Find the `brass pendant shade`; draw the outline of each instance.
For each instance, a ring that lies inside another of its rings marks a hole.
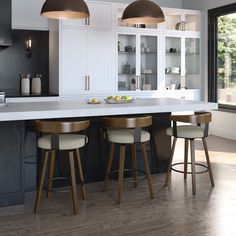
[[[138,0],[127,6],[127,7],[124,11],[122,16],[121,21],[128,24],[145,24],[160,23],[165,21],[165,19],[164,14],[161,8],[155,3],[149,0]]]
[[[47,17],[47,18],[58,19],[79,19],[86,18],[90,16],[89,10],[84,0],[46,0],[43,6],[41,11],[41,15]]]

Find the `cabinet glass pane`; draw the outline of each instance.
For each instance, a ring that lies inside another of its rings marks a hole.
[[[185,43],[185,56],[186,80],[185,85],[183,84],[184,82],[183,80],[181,86],[184,87],[192,89],[200,88],[200,43],[199,39],[193,38],[186,38]]]
[[[177,37],[166,37],[165,40],[165,77],[166,89],[172,89],[170,90],[179,89],[180,87],[180,83],[181,55],[181,38]]]
[[[121,22],[121,18],[124,10],[124,8],[118,8],[117,13],[117,21],[118,27],[125,27],[140,28],[156,29],[158,28],[158,24],[144,24],[140,25],[136,24],[128,24]]]
[[[200,31],[200,17],[199,15],[187,14],[185,16],[185,30],[188,31]]]
[[[157,90],[157,37],[155,36],[141,36],[141,43],[140,47],[141,53],[140,51],[141,56],[141,60],[140,64],[141,72],[140,89],[143,90]]]
[[[122,34],[118,35],[118,90],[120,91],[135,90],[135,83],[134,81],[136,77],[136,36],[132,35],[120,35]]]
[[[172,30],[183,30],[182,27],[183,27],[183,23],[181,21],[181,13],[175,12],[166,12],[165,15],[165,29]]]

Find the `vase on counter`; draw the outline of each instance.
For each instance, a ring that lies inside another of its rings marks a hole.
[[[41,76],[40,74],[36,74],[36,76],[32,79],[31,86],[31,93],[34,94],[41,94]]]
[[[25,75],[27,76],[21,74],[20,76],[21,78],[21,84],[20,82],[21,86],[21,94],[29,95],[30,93],[30,74]]]

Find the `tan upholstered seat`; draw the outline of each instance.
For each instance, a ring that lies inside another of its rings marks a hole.
[[[214,187],[214,183],[208,151],[206,140],[207,135],[208,137],[209,124],[211,121],[211,112],[196,112],[192,115],[174,115],[170,116],[170,119],[173,123],[173,127],[168,128],[166,132],[168,136],[169,135],[174,137],[170,155],[170,157],[168,169],[165,182],[165,187],[167,187],[169,182],[170,174],[171,170],[176,171],[180,173],[184,173],[184,179],[187,179],[187,174],[192,174],[192,192],[194,196],[196,193],[196,174],[204,173],[208,170],[209,174],[212,187]],[[177,138],[184,138],[185,140],[184,162],[176,163],[172,164],[174,153]],[[207,165],[200,163],[195,162],[195,147],[194,140],[201,137],[206,157]],[[188,149],[189,143],[190,141],[191,153],[191,162],[188,162]],[[184,164],[184,171],[179,170],[174,168],[174,166]],[[197,173],[195,166],[197,165],[205,168],[205,170],[199,171]],[[187,125],[177,126],[177,122],[191,123],[191,125]],[[188,171],[188,164],[191,164],[191,171]]]
[[[41,121],[35,121],[35,127],[38,133],[38,148],[42,149],[43,153],[40,172],[39,181],[36,198],[34,212],[38,214],[41,198],[46,172],[48,160],[50,159],[49,173],[48,182],[48,190],[47,197],[50,198],[52,194],[53,180],[55,180],[54,175],[54,169],[55,161],[58,160],[56,156],[56,152],[61,150],[67,151],[69,159],[72,195],[73,202],[74,214],[78,214],[77,193],[76,172],[75,165],[75,159],[78,166],[78,174],[80,178],[80,183],[82,199],[86,199],[86,194],[85,190],[83,172],[80,158],[80,154],[79,149],[87,144],[88,140],[86,135],[77,133],[81,131],[84,131],[88,128],[90,123],[89,120],[81,121],[55,120],[43,120]],[[65,178],[61,176],[55,179]]]
[[[195,138],[200,138],[204,137],[204,129],[202,127],[198,126],[191,125],[187,125],[185,126],[178,126],[177,129],[177,137],[182,138],[194,139]],[[168,136],[173,136],[173,127],[169,127],[166,132]]]
[[[126,144],[131,144],[135,143],[135,130],[133,129],[120,129],[118,130],[109,130],[107,131],[107,135],[108,141],[115,143]],[[148,142],[150,139],[150,133],[144,130],[141,130],[141,143]]]
[[[60,134],[59,137],[59,145],[58,150],[71,150],[80,148],[86,145],[87,141],[87,136],[83,135],[75,134]],[[48,150],[52,149],[51,135],[44,135],[38,139],[38,146],[39,148]]]
[[[131,153],[132,173],[134,180],[134,186],[137,187],[137,171],[136,149],[136,145],[140,144],[141,145],[144,163],[145,172],[148,180],[149,191],[150,193],[150,197],[153,198],[153,193],[151,181],[151,177],[146,150],[145,144],[150,140],[150,133],[142,128],[151,126],[152,122],[152,116],[142,116],[140,117],[109,117],[103,118],[103,122],[106,127],[106,135],[107,139],[111,144],[110,154],[109,156],[104,186],[104,191],[108,189],[109,176],[112,172],[111,171],[115,149],[116,144],[119,144],[120,151],[119,160],[119,169],[117,195],[117,203],[120,204],[121,202],[121,197],[123,189],[123,180],[125,168],[124,169],[125,161],[125,154],[126,146],[129,145],[131,146]]]

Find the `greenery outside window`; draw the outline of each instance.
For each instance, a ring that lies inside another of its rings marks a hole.
[[[236,110],[236,4],[231,4],[223,7],[213,9],[208,11],[208,50],[208,70],[209,86],[208,88],[209,100],[213,102],[218,102],[219,108],[223,109],[232,110]]]

